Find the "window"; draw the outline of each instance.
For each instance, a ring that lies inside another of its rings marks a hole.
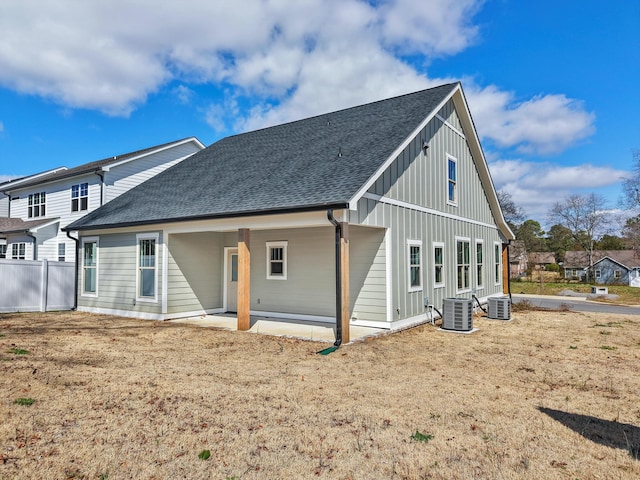
[[[65,261],[66,245],[65,243],[59,243],[58,246],[58,261],[63,262]]]
[[[434,251],[434,287],[444,287],[444,244],[438,243],[434,243],[433,247]]]
[[[421,251],[422,242],[414,240],[407,240],[408,254],[408,278],[409,292],[422,290]]]
[[[601,271],[602,270],[598,269],[593,273],[595,273],[595,277],[596,279],[600,279],[601,277]]]
[[[158,240],[158,234],[145,234],[137,235],[137,256],[138,260],[137,275],[137,299],[143,301],[155,301],[157,298],[157,257],[156,252]]]
[[[620,279],[622,275],[622,274],[621,270],[617,269],[615,270],[614,271],[614,278],[616,279]]]
[[[476,243],[476,284],[477,288],[483,288],[484,284],[483,281],[483,277],[484,273],[483,268],[484,264],[483,263],[483,243],[481,240],[477,240]]]
[[[449,204],[456,205],[458,201],[457,194],[457,159],[447,154],[448,185],[448,196],[447,200]]]
[[[464,291],[470,288],[470,239],[457,239],[456,243],[457,253],[457,287],[458,291]]]
[[[288,242],[284,241],[278,242],[266,242],[266,255],[267,263],[266,267],[267,271],[267,279],[286,280],[287,278],[287,250]]]
[[[98,252],[98,239],[95,237],[88,237],[82,240],[82,278],[82,293],[85,295],[97,295],[97,280]]]
[[[46,196],[44,191],[39,193],[31,194],[28,197],[28,217],[31,218],[37,217],[41,217],[45,216],[45,202]]]
[[[497,285],[501,283],[501,244],[495,242],[494,247],[494,276],[495,284]]]
[[[24,243],[15,243],[13,244],[12,245],[12,259],[23,260],[27,259],[26,258],[26,244]]]
[[[88,183],[83,183],[81,184],[73,185],[71,191],[71,208],[72,212],[83,211],[88,209]]]
[[[0,258],[6,258],[7,247],[6,244],[0,244]]]

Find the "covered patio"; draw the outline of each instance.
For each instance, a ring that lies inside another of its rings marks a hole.
[[[253,333],[296,338],[320,342],[334,342],[336,338],[336,328],[335,324],[324,322],[251,315],[249,332]],[[237,315],[232,313],[219,313],[221,314],[205,315],[169,320],[173,323],[178,323],[236,331],[238,324]],[[361,341],[366,338],[381,335],[387,333],[389,329],[357,326],[350,326],[350,341]]]

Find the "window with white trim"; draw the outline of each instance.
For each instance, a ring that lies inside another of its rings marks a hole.
[[[494,243],[494,280],[496,285],[501,283],[501,243]]]
[[[434,263],[434,287],[436,288],[443,287],[445,283],[444,280],[444,243],[433,243]]]
[[[447,203],[453,205],[457,205],[458,201],[458,186],[457,163],[457,159],[451,155],[447,154]]]
[[[620,279],[622,275],[622,271],[618,269],[614,270],[614,278],[616,279]]]
[[[98,291],[98,237],[88,237],[82,239],[82,295],[96,296]]]
[[[28,199],[28,217],[31,218],[40,217],[44,217],[46,212],[45,204],[46,196],[45,192],[40,192],[33,194],[29,194]]]
[[[599,269],[595,270],[594,274],[596,279],[600,279],[601,277],[601,271],[602,270]]]
[[[283,280],[287,280],[287,253],[288,241],[278,241],[276,242],[266,242],[266,265],[267,279]]]
[[[22,243],[13,243],[12,246],[12,259],[21,260],[25,260],[26,258],[26,244],[21,242]]]
[[[482,240],[476,240],[476,285],[479,289],[484,287],[483,277],[484,273],[483,266],[484,268],[484,246]]]
[[[158,233],[140,234],[136,235],[137,243],[137,301],[157,301],[157,255]]]
[[[460,292],[470,290],[470,239],[456,239],[457,275],[457,290]]]
[[[66,251],[66,244],[64,243],[59,243],[58,246],[58,261],[63,262],[65,261]]]
[[[80,184],[72,185],[71,190],[71,211],[73,212],[84,211],[88,209],[88,183],[84,183]]]
[[[0,259],[2,259],[6,258],[7,246],[6,244],[0,244]]]
[[[418,240],[407,240],[408,270],[408,289],[410,292],[422,290],[422,267],[421,254],[422,242]]]

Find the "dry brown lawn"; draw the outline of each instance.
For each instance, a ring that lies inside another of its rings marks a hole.
[[[174,324],[71,313],[0,315],[0,479],[232,479],[334,478],[339,479],[640,479],[640,317],[563,312],[518,312],[510,323],[479,318],[474,323],[480,330],[470,335],[447,333],[429,325],[344,346],[326,357],[315,353],[326,345],[307,341]],[[198,457],[205,449],[211,452],[207,460]]]

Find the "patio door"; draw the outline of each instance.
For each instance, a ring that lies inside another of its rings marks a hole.
[[[238,253],[237,249],[229,249],[227,253],[226,292],[227,290],[227,311],[232,312],[237,312],[238,282]]]

